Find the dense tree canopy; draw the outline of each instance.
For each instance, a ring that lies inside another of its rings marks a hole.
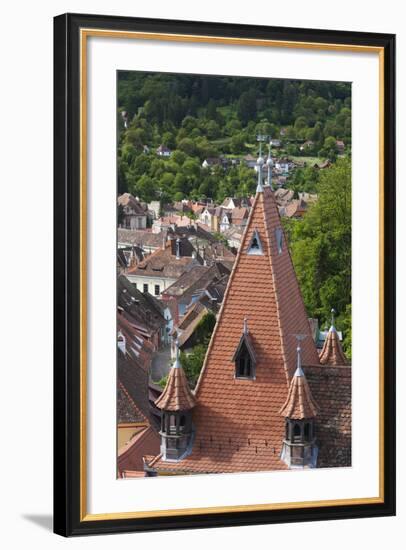
[[[241,196],[255,189],[255,172],[239,168],[209,170],[202,167],[203,160],[223,154],[237,157],[257,153],[256,135],[261,134],[279,138],[282,131],[287,153],[291,155],[311,155],[334,159],[336,155],[335,140],[341,138],[349,149],[351,141],[351,89],[348,83],[189,75],[176,75],[161,73],[125,72],[118,73],[118,172],[119,192],[130,191],[145,200],[158,199],[172,199],[181,195],[195,199],[208,197],[221,202],[227,194]],[[157,158],[156,149],[160,144],[168,147],[173,153],[169,158]],[[299,147],[304,140],[308,142],[305,149]]]
[[[345,332],[344,349],[350,356],[351,350],[351,165],[349,159],[339,159],[330,169],[323,171],[317,185],[318,201],[310,207],[303,219],[297,220],[284,220],[296,273],[298,278],[308,314],[320,320],[322,328],[330,321],[332,307],[338,312],[337,326]]]

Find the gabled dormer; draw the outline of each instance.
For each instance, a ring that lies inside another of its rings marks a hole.
[[[263,246],[257,229],[256,228],[253,232],[252,236],[247,249],[247,254],[252,255],[264,255]]]
[[[247,320],[245,317],[244,321],[242,334],[238,345],[232,359],[235,366],[235,378],[248,379],[255,379],[256,375],[256,357],[254,348],[251,337],[249,333]]]

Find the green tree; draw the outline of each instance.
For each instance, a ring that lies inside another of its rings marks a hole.
[[[311,206],[302,220],[289,220],[287,228],[293,261],[309,316],[318,318],[323,322],[329,319],[331,307],[335,308],[340,316],[347,312],[346,325],[349,341],[351,337],[351,317],[348,313],[348,307],[351,302],[351,165],[349,159],[340,159],[328,170],[322,172],[318,186],[318,201]]]

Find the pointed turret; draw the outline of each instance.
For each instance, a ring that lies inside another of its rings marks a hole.
[[[321,352],[319,357],[320,363],[332,366],[347,365],[348,361],[342,349],[340,341],[339,336],[335,327],[334,316],[335,318],[335,310],[333,309],[331,310],[332,316],[331,325],[329,330]]]
[[[318,413],[318,407],[313,397],[301,365],[301,357],[300,336],[298,335],[299,344],[297,348],[297,367],[294,375],[291,381],[287,398],[279,413],[285,418],[285,437],[282,448],[281,457],[289,467],[315,467],[317,460],[317,447],[315,443],[314,426],[314,419]]]
[[[318,407],[312,396],[311,391],[301,365],[301,349],[298,345],[297,352],[297,367],[291,381],[287,398],[283,406],[280,411],[280,414],[285,417],[294,420],[300,420],[314,418],[318,412]]]
[[[187,455],[190,450],[193,432],[191,410],[196,404],[194,395],[190,389],[188,383],[185,373],[180,362],[178,342],[176,342],[176,358],[174,363],[170,370],[165,388],[159,398],[155,401],[155,405],[161,410],[161,450],[164,460],[178,460]]]

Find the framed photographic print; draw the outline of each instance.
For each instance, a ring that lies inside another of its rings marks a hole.
[[[67,14],[54,19],[55,119],[55,365],[54,502],[55,532],[64,536],[118,532],[222,526],[393,515],[395,511],[395,41],[394,35]]]

